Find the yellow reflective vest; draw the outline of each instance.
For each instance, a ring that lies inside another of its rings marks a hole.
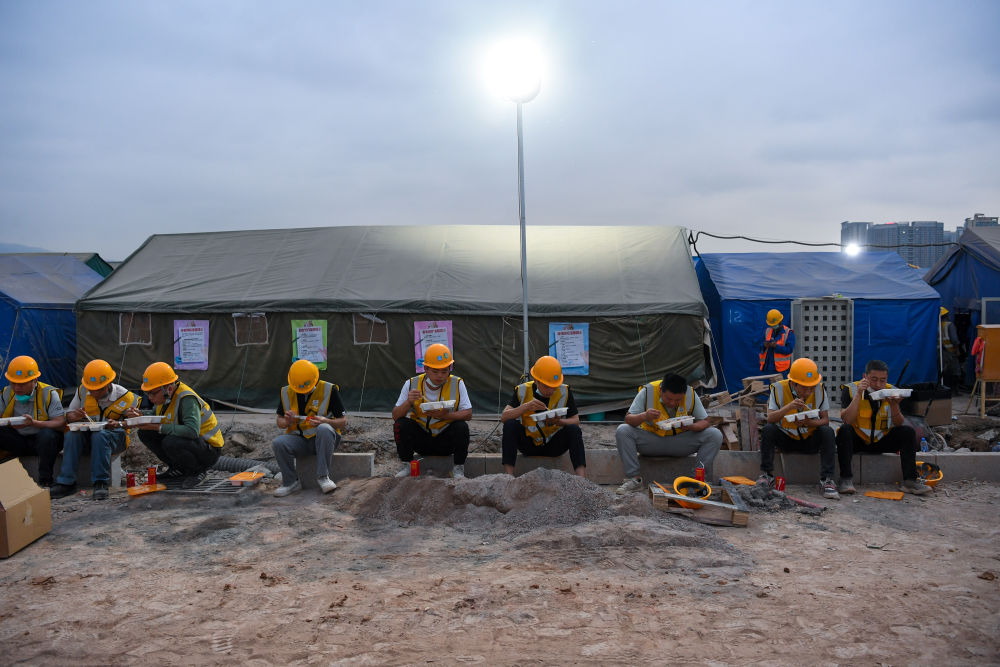
[[[89,392],[85,386],[80,385],[76,392],[76,396],[83,404],[84,412],[96,421],[117,420],[123,420],[125,411],[132,407],[138,408],[142,400],[131,391],[127,391],[107,407],[102,410],[97,401]],[[130,444],[129,429],[126,429],[126,435],[125,442],[127,448]]]
[[[180,381],[169,403],[156,406],[155,414],[164,416],[164,423],[178,424],[179,413],[178,408],[181,400],[191,395],[197,399],[201,414],[200,435],[203,440],[211,446],[222,448],[224,441],[219,424],[210,406],[188,386]]]
[[[644,385],[641,389],[645,388],[645,404],[646,410],[655,409],[661,413],[661,420],[670,418],[668,411],[662,404],[661,379]],[[686,387],[684,402],[676,408],[675,417],[691,416],[693,413],[696,397],[692,387]],[[675,428],[668,431],[660,428],[656,425],[643,421],[638,428],[654,433],[659,436],[669,436],[679,433]]]
[[[788,379],[771,385],[772,397],[780,408],[792,402],[796,397]],[[802,425],[795,426],[800,422],[790,422],[783,417],[778,421],[778,425],[786,435],[797,440],[808,438],[816,428]],[[822,382],[816,385],[815,390],[805,401],[806,405],[805,411],[816,409],[824,403],[825,395]]]
[[[885,436],[892,427],[891,418],[891,407],[888,401],[877,401],[879,405],[877,411],[873,411],[871,402],[863,397],[860,401],[857,416],[852,426],[856,434],[865,442],[869,444],[877,442]],[[852,402],[858,391],[858,382],[843,385],[848,389]],[[885,388],[893,388],[893,385],[887,383]]]
[[[307,400],[305,416],[326,416],[329,410],[329,406],[334,390],[339,391],[339,386],[325,381],[319,381]],[[318,424],[313,424],[307,421],[298,421],[286,428],[286,433],[293,434],[297,433],[308,439],[315,437]],[[281,391],[281,399],[284,412],[297,411],[298,407],[297,393],[288,386],[284,386]]]
[[[49,411],[54,401],[61,403],[61,391],[49,385],[38,382],[34,392],[34,408],[31,416],[34,421],[47,421],[49,417]],[[13,416],[15,402],[13,389],[9,385],[0,392],[0,405],[2,405],[2,418],[8,418]]]
[[[426,374],[421,374],[410,379],[409,386],[410,390],[417,389],[421,395],[413,404],[407,416],[415,421],[425,430],[429,432],[432,436],[436,436],[451,424],[451,421],[435,419],[423,412],[421,406],[424,402]],[[455,409],[457,409],[460,393],[459,386],[462,380],[459,376],[451,375],[441,388],[438,400],[442,401],[455,400]]]
[[[523,414],[520,420],[528,436],[532,439],[535,446],[543,446],[547,440],[560,430],[562,426],[558,424],[551,426],[545,426],[544,421],[538,422],[529,414]],[[548,399],[547,409],[550,410],[566,406],[568,400],[569,390],[568,385],[562,384],[554,390],[553,394]],[[534,381],[530,381],[517,386],[516,391],[521,406],[534,399]]]

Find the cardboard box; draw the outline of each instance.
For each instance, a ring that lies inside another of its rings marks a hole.
[[[908,405],[902,406],[904,414],[916,416],[923,416],[926,410],[926,415],[925,419],[929,427],[937,426],[950,425],[952,422],[952,398],[938,398],[931,401],[928,409],[928,401],[914,401]]]
[[[36,485],[20,462],[16,459],[0,464],[0,557],[7,558],[50,531],[51,527],[51,509],[49,491]]]

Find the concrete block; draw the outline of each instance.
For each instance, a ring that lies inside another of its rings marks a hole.
[[[760,451],[727,451],[723,450],[718,453],[713,465],[713,479],[730,476],[743,476],[754,480],[760,475]]]
[[[519,453],[515,465],[515,477],[520,476],[538,468],[557,469],[570,473],[574,473],[568,452],[558,457],[538,456],[529,456]]]
[[[340,481],[350,477],[363,478],[374,476],[374,453],[369,452],[365,453],[334,453],[330,469],[330,478],[334,481]],[[319,489],[316,480],[317,462],[315,454],[296,458],[296,471],[304,488]]]
[[[898,483],[902,481],[902,472],[899,454],[863,454],[853,457],[854,477],[856,484],[887,484]]]
[[[937,453],[935,463],[941,467],[944,476],[942,481],[937,488],[941,488],[941,484],[946,484],[951,480],[970,480],[1000,482],[1000,453],[990,452],[970,452],[968,453]],[[924,454],[918,452],[918,459],[924,460]]]
[[[586,475],[589,480],[597,484],[620,484],[624,477],[624,470],[617,449],[592,449],[586,451],[587,470]]]
[[[454,463],[453,456],[428,456],[419,454],[414,457],[420,459],[420,476],[426,476],[439,477],[443,478],[452,476]]]
[[[645,482],[657,481],[667,487],[671,487],[674,479],[680,476],[693,477],[697,463],[697,457],[694,455],[686,457],[651,457],[639,455],[640,475]],[[711,480],[710,475],[705,478]]]
[[[774,475],[784,477],[788,484],[799,484],[818,483],[820,476],[820,454],[784,453],[779,450],[774,453]]]
[[[88,488],[92,486],[91,473],[91,459],[89,455],[81,455],[78,462],[76,482],[77,486],[83,488]],[[122,486],[124,475],[121,463],[121,452],[112,456],[110,468],[110,476],[109,485],[113,487]],[[19,459],[33,480],[38,481],[38,456],[24,456]],[[53,480],[57,479],[60,473],[63,458],[61,454],[56,458],[53,474]]]

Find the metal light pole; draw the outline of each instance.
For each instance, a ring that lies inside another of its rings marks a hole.
[[[522,110],[523,102],[519,100],[516,102],[517,118],[517,150],[520,234],[521,249],[520,249],[523,310],[523,347],[524,361],[523,370],[524,376],[528,377],[530,364],[529,351],[528,318],[528,303],[526,257],[526,230],[523,157],[523,129]]]

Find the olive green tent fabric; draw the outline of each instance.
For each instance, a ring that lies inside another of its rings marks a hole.
[[[340,385],[349,411],[389,410],[404,381],[415,373],[413,322],[452,321],[455,373],[465,378],[478,412],[502,408],[522,373],[520,239],[518,226],[421,226],[345,227],[154,235],[107,278],[78,302],[79,365],[95,357],[108,359],[131,387],[149,362],[173,360],[173,320],[209,320],[210,336],[208,370],[178,373],[207,398],[267,406],[274,405],[292,359],[292,320],[326,320],[328,331],[328,367],[321,376]],[[630,398],[638,385],[672,370],[694,377],[706,375],[703,341],[707,314],[681,227],[618,227],[553,226],[527,228],[530,358],[548,353],[548,322],[589,323],[590,375],[566,377],[580,400],[592,402]],[[235,313],[262,313],[268,327],[265,344],[237,345]],[[149,339],[123,346],[123,322],[148,322]],[[363,326],[376,317],[381,340],[367,344],[372,329]]]

